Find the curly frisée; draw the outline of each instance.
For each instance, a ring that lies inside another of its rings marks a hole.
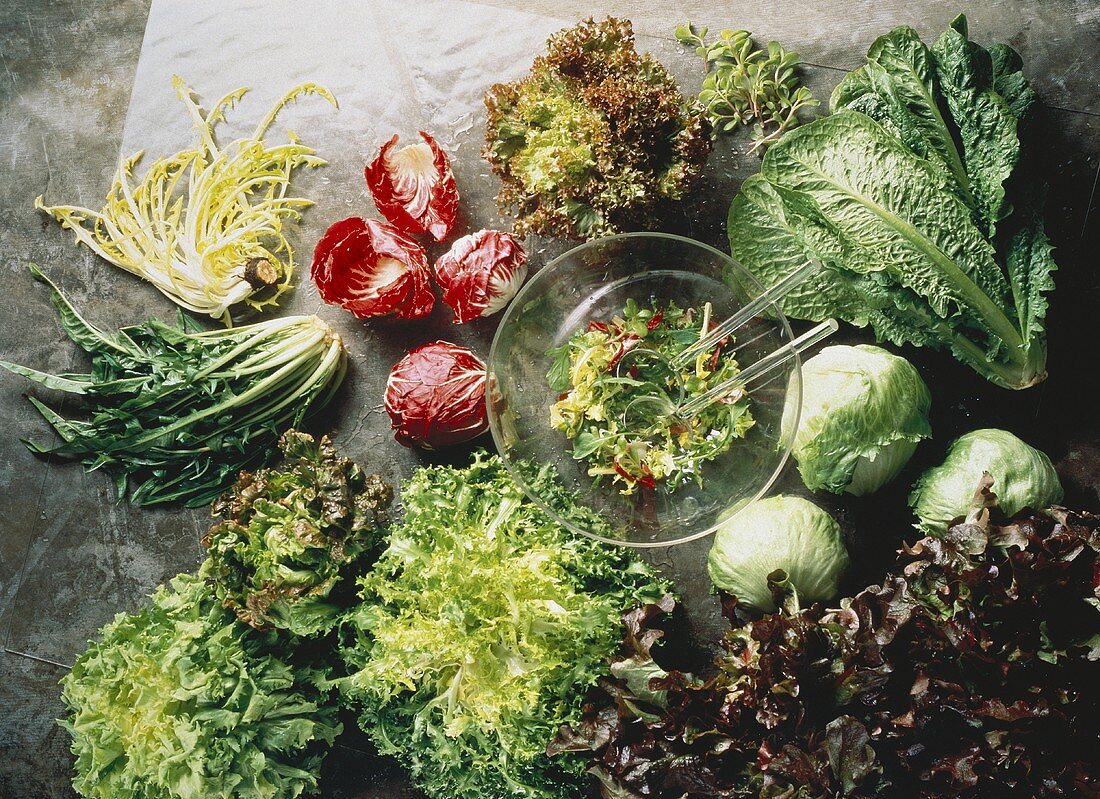
[[[700,353],[683,368],[670,369],[667,364],[710,330],[711,305],[707,302],[701,310],[681,309],[672,302],[664,307],[641,308],[631,299],[621,315],[605,323],[595,320],[548,353],[553,362],[547,378],[552,391],[562,392],[550,410],[550,424],[573,441],[573,458],[589,461],[588,475],[622,485],[622,494],[633,494],[638,486],[653,489],[660,480],[671,491],[692,480],[701,482],[700,466],[726,452],[736,439],[742,438],[754,423],[747,398],[738,391],[688,417],[642,411],[646,406],[634,402],[641,397],[689,401],[739,374],[740,368],[728,339]]]

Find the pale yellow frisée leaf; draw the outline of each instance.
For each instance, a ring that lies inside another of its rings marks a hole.
[[[282,231],[285,220],[297,221],[311,200],[287,196],[292,173],[297,167],[318,167],[327,163],[289,131],[287,144],[269,145],[263,139],[280,109],[303,95],[319,95],[336,107],[338,102],[326,88],[309,82],[289,90],[271,109],[252,134],[220,147],[215,138],[215,128],[248,90],[243,87],[225,95],[205,114],[184,80],[175,75],[173,84],[193,121],[199,138],[193,147],[155,161],[140,181],[134,179],[134,169],[144,153],[140,152],[121,162],[101,212],[77,206],[47,206],[39,195],[34,207],[53,216],[80,241],[109,262],[145,279],[183,308],[231,323],[230,309],[241,302],[257,309],[276,303],[289,285],[294,270],[293,253]]]

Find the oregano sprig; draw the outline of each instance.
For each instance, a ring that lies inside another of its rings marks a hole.
[[[765,50],[755,48],[749,31],[723,29],[716,40],[707,44],[707,27],[697,29],[690,23],[676,27],[675,34],[680,43],[694,46],[696,52],[704,61],[707,71],[699,97],[706,109],[715,133],[731,131],[739,125],[753,126],[752,152],[762,149],[799,124],[798,112],[802,109],[820,105],[809,90],[802,85],[797,75],[797,66],[801,63],[797,53],[784,50],[776,41],[769,41]]]

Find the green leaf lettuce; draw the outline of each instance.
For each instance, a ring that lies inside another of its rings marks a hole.
[[[210,554],[200,573],[209,580],[218,599],[246,623],[258,629],[280,628],[305,637],[331,630],[354,593],[354,574],[364,570],[382,542],[381,515],[392,499],[392,489],[376,475],[367,475],[351,460],[338,456],[327,436],[317,442],[311,435],[291,430],[279,440],[285,459],[275,467],[241,473],[234,487],[214,504],[214,511],[226,517],[202,539]]]
[[[431,797],[574,797],[582,784],[583,764],[574,758],[552,768],[545,749],[560,724],[578,718],[585,693],[607,666],[621,634],[620,613],[635,604],[659,599],[666,586],[632,553],[571,534],[525,498],[499,459],[479,453],[468,468],[434,467],[419,469],[403,488],[404,523],[391,531],[390,545],[361,583],[363,604],[349,614],[345,658],[350,674],[343,684],[345,696],[361,710],[361,724],[383,753],[392,754],[411,771],[414,781]],[[545,483],[551,477],[545,470],[531,479]]]
[[[62,682],[62,698],[70,713],[60,724],[71,733],[76,761],[74,787],[82,796],[113,799],[285,799],[316,791],[320,762],[341,728],[333,706],[319,688],[320,672],[291,663],[274,634],[261,634],[242,624],[216,602],[201,579],[182,574],[154,594],[151,605],[132,614],[120,614],[102,630],[101,641],[91,643]]]

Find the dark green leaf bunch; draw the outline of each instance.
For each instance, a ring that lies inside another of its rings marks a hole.
[[[780,571],[772,575],[771,586],[779,612],[749,619],[733,601],[726,607],[731,626],[710,679],[661,668],[652,658],[661,633],[658,620],[670,607],[649,606],[628,613],[622,653],[601,685],[605,698],[589,706],[580,725],[563,728],[550,748],[554,752],[588,751],[606,797],[756,797],[763,799],[1050,799],[1097,796],[1096,743],[1100,734],[1100,694],[1095,672],[1100,653],[1100,516],[1054,508],[1044,512],[1025,510],[1010,518],[981,509],[940,537],[927,537],[901,550],[896,570],[833,609],[801,608]]]
[[[72,750],[76,757],[74,787],[82,796],[107,799],[287,799],[316,791],[321,760],[341,729],[335,704],[320,687],[323,673],[288,653],[285,639],[244,626],[213,597],[203,579],[182,574],[154,593],[151,606],[132,614],[120,614],[103,629],[100,641],[92,643],[63,680],[62,698],[71,715],[60,723],[73,735]]]
[[[707,116],[697,102],[684,98],[666,68],[647,54],[636,53],[631,22],[610,17],[600,23],[590,19],[550,36],[546,55],[536,57],[529,74],[519,82],[493,85],[484,96],[488,114],[484,155],[503,183],[497,200],[503,211],[516,213],[514,232],[587,239],[630,229],[645,229],[654,226],[671,201],[681,200],[696,183],[711,149]]]
[[[749,31],[723,29],[715,41],[706,43],[708,28],[697,29],[689,23],[675,27],[675,35],[680,42],[695,47],[696,53],[703,59],[707,72],[698,100],[705,106],[714,131],[729,132],[741,125],[753,126],[752,152],[765,147],[799,124],[798,111],[820,104],[802,84],[796,72],[800,61],[797,53],[784,50],[778,42],[769,40],[766,49],[755,48]]]
[[[833,114],[800,127],[769,148],[758,173],[744,182],[729,211],[728,228],[732,256],[766,285],[772,285],[815,258],[825,269],[785,296],[779,305],[789,317],[819,321],[830,317],[873,328],[880,341],[945,349],[994,383],[1013,390],[1033,386],[1046,378],[1045,316],[1056,267],[1043,222],[1044,160],[1034,136],[1035,94],[1022,74],[1020,56],[1004,44],[984,48],[969,39],[966,18],[961,16],[929,47],[912,28],[899,27],[880,37],[869,48],[866,64],[845,76],[832,95]]]
[[[368,558],[377,553],[383,534],[384,512],[392,500],[392,489],[378,475],[367,475],[350,459],[338,456],[327,436],[318,441],[306,433],[290,430],[278,442],[285,458],[276,467],[241,473],[233,488],[214,503],[214,512],[226,517],[209,531],[202,542],[210,554],[200,573],[210,581],[216,597],[243,622],[259,629],[279,628],[304,637],[329,631],[354,596],[354,575],[368,567]]]
[[[326,404],[346,374],[345,352],[339,335],[317,316],[290,316],[229,329],[199,332],[189,329],[182,314],[176,328],[155,319],[108,335],[87,322],[37,268],[31,268],[35,277],[49,285],[66,334],[93,358],[89,374],[52,375],[2,361],[1,365],[48,388],[80,396],[85,419],[67,419],[32,397],[31,401],[63,441],[49,448],[27,441],[30,451],[82,461],[89,470],[102,468],[114,476],[120,496],[142,505],[181,501],[192,507],[209,503],[231,484],[239,470],[274,456],[279,433],[299,424]]]
[[[409,770],[416,784],[434,799],[504,799],[508,797],[575,799],[582,787],[584,764],[578,757],[551,764],[545,751],[559,724],[578,721],[587,691],[603,673],[621,635],[620,613],[636,604],[656,601],[667,586],[630,551],[572,534],[526,498],[499,458],[478,453],[469,467],[421,467],[403,487],[404,523],[392,529],[388,547],[361,582],[362,604],[348,613],[344,657],[350,676],[343,681],[343,694],[361,712],[361,726],[383,753],[394,755]],[[551,472],[546,467],[528,475],[544,496],[554,497]],[[552,503],[565,518],[592,514],[570,505],[563,490]]]

